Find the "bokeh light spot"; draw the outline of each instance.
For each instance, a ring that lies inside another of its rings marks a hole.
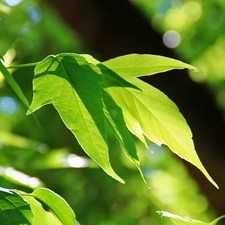
[[[10,97],[6,96],[2,97],[0,97],[0,112],[4,113],[2,114],[10,115],[14,114],[17,110],[17,105],[14,99]]]
[[[89,164],[87,159],[80,157],[74,154],[70,154],[67,158],[67,163],[69,167],[79,168],[83,168],[88,166],[88,164]]]
[[[27,10],[27,12],[29,16],[30,20],[31,18],[32,23],[36,24],[40,22],[41,18],[42,17],[41,12],[39,8],[35,6],[30,6]]]
[[[201,17],[202,13],[202,8],[201,4],[195,1],[189,1],[191,2],[187,2],[184,6],[184,12],[188,17],[190,21],[191,19],[194,23],[196,21]]]
[[[169,48],[175,48],[180,44],[181,40],[180,34],[177,31],[173,30],[168,30],[170,31],[165,32],[163,36],[163,41],[164,45],[168,47]]]
[[[172,2],[169,0],[164,0],[162,1],[157,1],[155,5],[155,10],[156,14],[165,14],[172,6]]]
[[[170,29],[173,30],[182,31],[187,29],[187,25],[188,19],[187,15],[179,8],[173,8],[169,10],[169,11],[166,15],[164,21],[165,26],[169,31]]]
[[[146,151],[147,158],[148,158],[150,162],[155,164],[158,163],[163,160],[165,156],[165,152],[164,148],[155,144],[151,144],[150,147],[149,145]]]
[[[4,3],[7,4],[7,5],[12,7],[17,5],[23,1],[21,0],[4,0]]]

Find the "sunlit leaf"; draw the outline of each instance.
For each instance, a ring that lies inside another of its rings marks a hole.
[[[99,61],[92,56],[88,54],[81,54],[81,56],[85,58],[87,62],[92,64],[96,65],[100,63],[100,61]]]
[[[29,204],[32,210],[33,216],[32,225],[64,225],[54,213],[47,211],[43,208],[42,203],[37,200],[33,197],[27,194],[20,191],[18,191]]]
[[[163,211],[159,211],[156,213],[158,213],[163,217],[168,217],[174,224],[179,225],[208,225],[206,224],[211,225],[216,225],[216,223],[220,220],[225,217],[225,216],[222,216],[209,223],[204,222],[197,220],[192,219],[187,217],[183,217],[167,212]]]
[[[56,56],[49,56],[38,64],[35,69],[35,74],[33,82],[33,86],[34,94],[32,103],[30,107],[32,111],[34,111],[47,104],[52,103],[59,113],[63,121],[76,137],[78,141],[87,154],[92,158],[111,176],[123,183],[124,182],[113,170],[110,164],[109,159],[107,141],[107,136],[105,122],[105,118],[103,110],[103,104],[101,88],[99,84],[103,79],[99,73],[99,69],[92,64],[89,64],[83,57],[76,54],[61,54]]]
[[[177,69],[190,69],[194,71],[198,71],[198,69],[188,64],[184,63],[181,61],[166,57],[155,55],[145,54],[139,55],[141,54],[129,54],[131,55],[126,55],[114,58],[104,62],[103,64],[111,69],[115,72],[122,76],[137,77],[156,74],[157,73],[165,72],[170,70]]]
[[[60,220],[62,224],[69,225],[74,225],[75,221],[75,215],[73,211],[65,200],[60,196],[54,192],[48,189],[44,188],[40,188],[36,190],[31,194],[33,196],[40,201],[46,204],[54,213],[59,219]]]
[[[147,184],[144,178],[144,176],[141,170],[139,160],[137,155],[136,148],[134,141],[131,136],[126,126],[126,124],[123,118],[122,112],[121,108],[119,108],[112,98],[105,92],[103,92],[103,96],[105,104],[104,112],[105,112],[106,117],[114,132],[115,136],[118,140],[120,144],[121,148],[122,148],[126,155],[137,167],[145,183]]]
[[[144,135],[151,141],[159,145],[164,144],[168,146],[175,154],[188,161],[200,169],[210,182],[218,188],[217,184],[213,180],[209,175],[203,166],[195,150],[192,138],[192,134],[190,129],[184,118],[175,104],[162,92],[150,85],[134,77],[135,76],[140,76],[146,74],[152,74],[156,72],[163,72],[169,69],[176,68],[182,68],[182,62],[174,60],[172,60],[173,64],[169,64],[170,59],[163,57],[155,56],[157,60],[154,60],[154,55],[149,57],[145,55],[143,64],[142,61],[143,55],[135,55],[137,54],[131,56],[133,64],[128,64],[127,59],[123,69],[124,60],[118,60],[124,57],[121,57],[117,60],[110,60],[103,63],[105,65],[111,70],[118,73],[122,77],[139,89],[130,88],[112,87],[104,88],[111,95],[114,100],[122,109],[127,126],[131,132],[135,135],[145,144]],[[159,61],[156,67],[152,63],[152,61]],[[150,65],[153,65],[153,69],[149,66],[147,68],[147,63],[148,59]],[[183,68],[192,68],[186,64],[183,64]],[[132,65],[137,66],[135,70]],[[135,64],[135,57],[138,64]],[[128,55],[125,59],[130,58]]]
[[[0,223],[6,225],[18,225],[22,224],[27,225],[31,225],[32,223],[32,217],[33,217],[30,206],[29,205],[21,196],[13,191],[8,189],[0,188]]]
[[[105,90],[107,90],[110,88],[112,88],[116,90],[122,89],[127,90],[124,88],[128,88],[140,90],[133,84],[129,82],[128,82],[122,78],[116,73],[108,68],[102,64],[98,64],[98,66],[101,70],[104,75],[104,82],[106,82],[102,85]],[[139,122],[134,120],[132,121],[126,120],[126,125],[129,129],[129,127],[134,127],[132,134],[133,132],[147,147],[147,143],[145,142],[145,138],[142,132],[139,132],[139,129],[136,129]],[[119,105],[122,108],[118,103],[116,99],[115,104]],[[127,110],[127,113],[131,113],[132,115],[132,111],[128,112]],[[107,102],[107,101],[108,100],[104,101]],[[113,107],[116,108],[116,106]],[[129,99],[128,100],[129,102]]]
[[[35,69],[34,86],[34,96],[31,106],[31,110],[35,111],[44,105],[52,103],[58,111],[62,119],[66,125],[73,133],[87,154],[95,160],[108,174],[121,182],[124,182],[115,173],[112,168],[109,161],[106,130],[105,123],[105,115],[112,126],[116,136],[127,156],[137,165],[140,171],[139,163],[133,141],[128,145],[128,137],[126,129],[123,122],[125,121],[127,128],[143,142],[147,146],[145,137],[159,145],[164,144],[168,146],[173,152],[190,162],[200,169],[211,182],[217,187],[216,183],[211,178],[201,163],[195,151],[191,131],[185,120],[174,103],[164,94],[157,89],[147,84],[136,78],[138,76],[149,75],[174,69],[182,69],[186,68],[196,70],[196,68],[177,60],[159,56],[149,55],[141,55],[133,54],[116,58],[102,63],[99,62],[89,55],[65,54],[60,54],[56,56],[49,56],[38,64]],[[119,116],[120,123],[116,123],[117,119],[112,116],[113,109]],[[118,106],[122,109],[123,117],[119,111]],[[101,95],[104,89],[108,94]]]

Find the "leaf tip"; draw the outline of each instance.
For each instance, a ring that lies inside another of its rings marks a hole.
[[[219,189],[219,187],[215,182],[213,183],[216,188]]]
[[[215,186],[218,190],[219,188],[219,186],[217,184],[208,173],[203,166],[203,169],[198,168],[202,171],[202,172],[212,185],[214,185],[214,188]]]
[[[125,181],[119,177],[115,179],[118,180],[120,183],[125,184]]]
[[[190,67],[192,68],[188,67],[190,68],[186,68],[189,69],[193,72],[196,72],[201,73],[201,71],[196,67]]]
[[[214,225],[219,221],[224,218],[225,218],[225,215],[221,216],[217,218],[208,224],[210,225]]]
[[[125,181],[120,177],[116,174],[112,176],[112,177],[118,181],[123,184],[125,184]],[[110,175],[111,177],[111,174]]]

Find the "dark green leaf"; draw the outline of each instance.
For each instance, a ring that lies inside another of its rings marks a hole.
[[[115,133],[115,135],[119,141],[121,146],[124,151],[133,162],[137,163],[139,162],[138,157],[136,152],[136,148],[133,140],[131,136],[126,127],[125,121],[124,121],[121,108],[118,107],[118,106],[111,97],[110,95],[109,95],[105,92],[103,92],[103,96],[105,105],[104,110],[106,117],[112,128]]]
[[[20,195],[13,191],[8,189],[0,188],[0,224],[5,225],[20,225],[22,224],[27,225],[31,225],[32,223],[32,219],[33,217],[31,209],[29,205]]]

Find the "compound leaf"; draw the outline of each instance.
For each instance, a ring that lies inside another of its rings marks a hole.
[[[33,88],[34,94],[31,106],[30,107],[31,111],[35,111],[44,105],[52,103],[59,113],[61,118],[67,127],[74,134],[84,151],[102,167],[106,173],[124,184],[124,182],[113,170],[110,164],[108,152],[107,137],[103,107],[102,92],[99,83],[103,78],[99,73],[100,72],[99,68],[87,62],[85,58],[76,54],[66,54],[52,55],[39,62],[35,68],[35,74],[33,82]]]
[[[158,145],[165,144],[176,154],[199,168],[211,183],[218,188],[217,184],[212,179],[203,166],[195,150],[192,138],[192,133],[186,121],[175,104],[162,92],[150,85],[136,78],[136,76],[140,76],[148,74],[152,74],[166,71],[172,69],[190,68],[194,69],[195,68],[179,61],[158,56],[133,54],[131,55],[119,57],[102,63],[110,70],[119,75],[129,83],[133,84],[137,88],[121,87],[112,87],[114,86],[104,88],[122,110],[128,129],[144,143],[146,143],[144,138],[145,136],[150,140]]]
[[[187,68],[197,71],[196,68],[180,61],[160,56],[150,55],[142,55],[134,54],[118,57],[101,63],[89,55],[65,54],[60,54],[56,56],[49,56],[38,64],[35,69],[34,86],[34,96],[30,109],[34,111],[46,104],[52,103],[59,113],[64,123],[73,133],[80,144],[89,156],[95,160],[108,174],[123,183],[123,180],[116,175],[111,166],[109,160],[105,122],[106,117],[111,125],[117,138],[126,154],[138,167],[140,171],[139,162],[133,141],[127,132],[126,127],[135,135],[147,146],[145,137],[159,145],[165,144],[176,154],[198,167],[208,179],[213,184],[218,187],[209,175],[201,163],[194,148],[191,131],[185,120],[175,104],[162,92],[136,78],[138,76],[150,75],[174,69],[182,69]]]

